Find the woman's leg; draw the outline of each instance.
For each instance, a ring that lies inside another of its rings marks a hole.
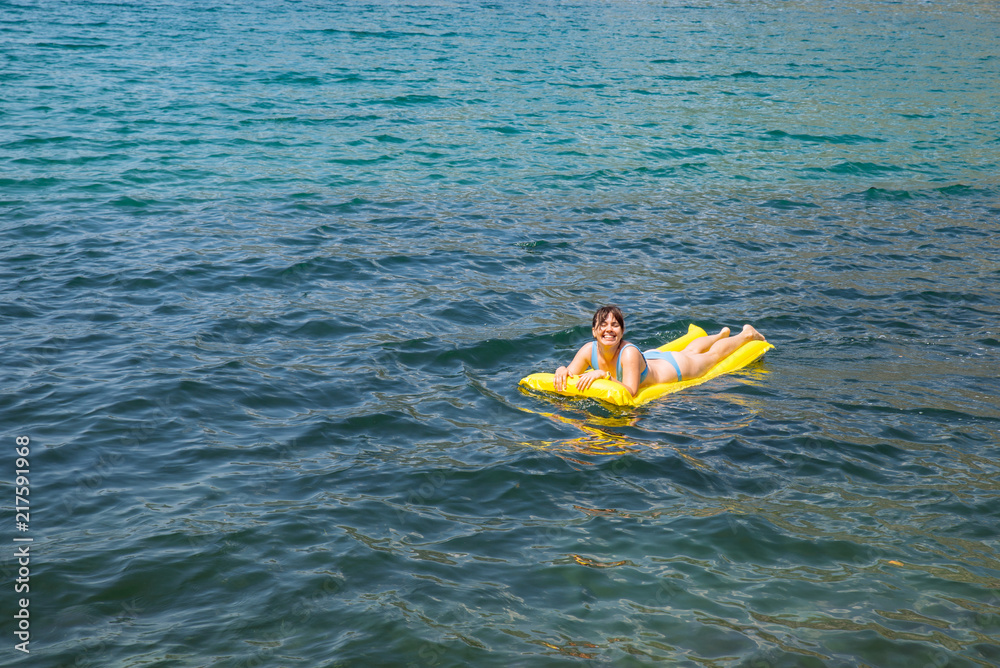
[[[698,337],[689,343],[682,351],[686,353],[703,353],[710,349],[718,340],[729,337],[730,331],[729,327],[724,327],[715,335]]]
[[[754,340],[766,340],[752,325],[747,324],[740,333],[734,336],[720,338],[706,351],[702,353],[688,353],[686,348],[684,352],[688,363],[687,369],[682,369],[685,379],[699,378],[719,362],[729,356],[747,342]]]

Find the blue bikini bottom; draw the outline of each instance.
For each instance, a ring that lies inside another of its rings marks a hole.
[[[678,383],[682,380],[682,376],[680,368],[672,352],[653,349],[644,352],[643,355],[647,360],[652,359],[659,359],[666,360],[675,368]]]

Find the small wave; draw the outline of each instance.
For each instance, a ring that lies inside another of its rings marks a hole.
[[[333,158],[328,160],[327,163],[355,166],[372,165],[392,161],[396,159],[395,156],[383,155],[373,158]]]
[[[5,143],[0,146],[5,149],[11,150],[15,150],[23,148],[33,148],[41,145],[50,144],[61,144],[75,141],[79,138],[68,135],[58,135],[49,137],[29,137]]]
[[[398,106],[403,107],[430,104],[437,104],[446,101],[445,99],[433,94],[408,94],[386,99],[372,101],[372,104],[379,104],[389,106]]]
[[[726,154],[722,150],[704,147],[693,147],[684,149],[662,148],[648,150],[643,152],[644,154],[654,158],[666,159],[679,158],[684,158],[708,155],[712,155],[716,156]]]
[[[882,165],[874,163],[864,162],[852,162],[850,161],[837,164],[831,167],[821,168],[807,168],[803,171],[850,175],[876,175],[906,171],[906,169],[892,165]]]
[[[564,87],[574,89],[583,89],[602,90],[608,87],[608,84],[602,83],[593,83],[581,84],[566,82],[555,82],[550,85],[558,87]]]
[[[304,74],[297,72],[286,72],[258,79],[258,82],[265,84],[283,84],[313,86],[323,85],[325,82],[322,76]]]
[[[345,35],[357,39],[381,39],[392,40],[411,37],[419,37],[417,38],[430,37],[437,38],[442,37],[457,36],[457,33],[451,32],[439,35],[431,33],[416,31],[399,31],[395,30],[375,31],[352,29],[346,29],[329,28],[322,29],[316,32],[329,35]]]
[[[18,158],[10,161],[16,164],[39,166],[54,166],[58,165],[69,166],[78,166],[96,163],[111,162],[127,160],[131,157],[127,155],[111,153],[112,154],[84,155],[64,159],[36,157],[24,158]]]
[[[904,201],[914,199],[932,199],[942,197],[948,198],[955,197],[992,197],[993,193],[990,189],[973,187],[960,184],[955,184],[939,188],[917,190],[895,189],[886,189],[873,187],[861,192],[849,193],[844,195],[840,198],[846,200],[884,201],[889,202]]]
[[[863,199],[869,201],[904,201],[914,198],[914,194],[907,190],[880,189],[872,187],[862,192],[844,195],[842,199]]]
[[[850,134],[844,135],[813,135],[800,133],[794,134],[779,130],[773,130],[765,133],[764,139],[771,140],[782,140],[787,139],[815,143],[842,144],[850,145],[868,143],[885,143],[885,140],[876,138]]]
[[[763,202],[760,206],[769,208],[780,209],[814,208],[820,208],[820,205],[812,202],[808,202],[779,199],[773,199]]]
[[[366,77],[360,74],[355,73],[351,73],[343,76],[332,81],[332,83],[361,83],[367,81]]]
[[[31,190],[50,187],[62,183],[62,180],[54,177],[36,177],[34,178],[19,179],[5,178],[0,178],[0,188],[11,190]]]
[[[516,135],[521,134],[525,131],[508,125],[504,126],[487,126],[481,129],[484,131],[489,131],[504,135]]]
[[[110,45],[102,43],[82,44],[84,43],[66,43],[44,42],[39,42],[32,45],[37,48],[74,50],[105,49],[110,48]]]
[[[705,76],[689,75],[662,75],[656,78],[663,81],[678,81],[687,82],[704,80]]]

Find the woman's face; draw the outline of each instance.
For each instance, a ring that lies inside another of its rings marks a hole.
[[[616,346],[621,342],[624,332],[622,325],[618,321],[613,313],[609,313],[605,318],[603,322],[599,322],[597,326],[593,328],[593,334],[595,339],[602,345],[612,347]]]

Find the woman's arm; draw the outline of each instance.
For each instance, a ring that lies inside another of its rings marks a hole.
[[[576,387],[580,390],[586,390],[596,379],[605,379],[626,389],[632,397],[637,393],[641,374],[642,356],[636,348],[629,346],[622,351],[620,358],[622,366],[622,381],[618,381],[610,373],[603,371],[590,371],[584,374],[577,380]]]
[[[620,355],[620,359],[622,367],[622,379],[620,383],[634,396],[638,392],[643,362],[643,357],[639,350],[633,345],[629,345],[623,349]]]
[[[569,365],[557,368],[554,375],[554,386],[557,391],[565,389],[567,377],[582,374],[590,365],[590,354],[591,344],[589,343],[580,348]],[[602,375],[605,372],[597,372]]]

